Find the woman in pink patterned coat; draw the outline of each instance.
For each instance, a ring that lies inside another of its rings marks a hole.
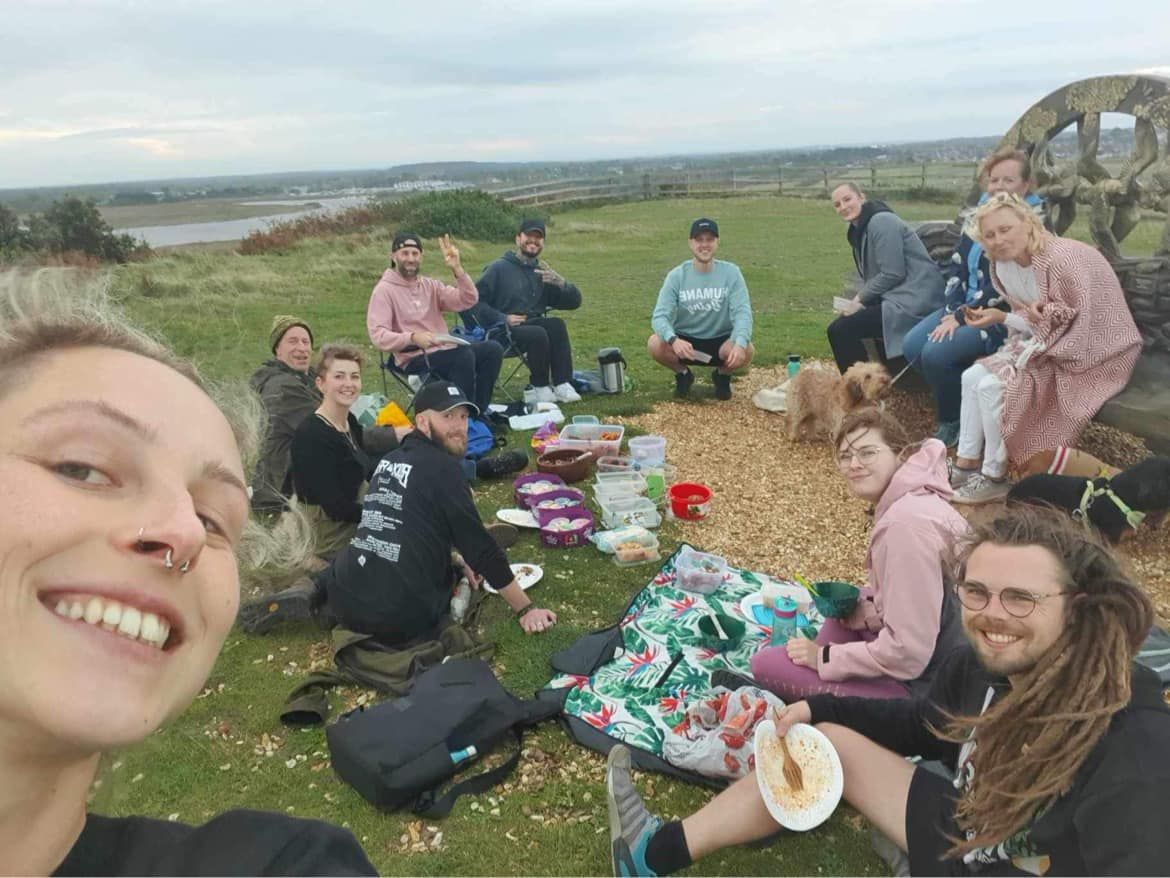
[[[1008,464],[1021,465],[1041,451],[1075,444],[1082,430],[1104,404],[1126,386],[1141,350],[1141,338],[1110,263],[1092,246],[1049,234],[1029,206],[1015,195],[1001,194],[990,199],[975,212],[968,233],[982,244],[990,257],[994,286],[1013,308],[1010,313],[991,308],[970,310],[966,316],[967,325],[982,329],[999,322],[1008,324],[1008,339],[996,353],[980,360],[963,373],[959,447],[952,476],[955,503],[977,504],[1001,499],[1008,493]]]

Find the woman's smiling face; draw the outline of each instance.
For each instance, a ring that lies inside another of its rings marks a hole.
[[[0,669],[0,724],[44,743],[45,748],[82,754],[138,742],[187,706],[205,682],[237,612],[239,589],[235,550],[249,513],[240,453],[228,421],[204,391],[173,369],[146,357],[112,348],[88,347],[48,352],[11,367],[0,389]]]

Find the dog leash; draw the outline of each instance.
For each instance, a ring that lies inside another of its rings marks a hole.
[[[1110,499],[1122,513],[1130,527],[1136,531],[1143,522],[1146,516],[1144,512],[1131,509],[1111,488],[1108,484],[1098,489],[1093,481],[1088,479],[1077,510],[1074,511],[1074,517],[1088,520],[1089,508],[1097,497],[1104,496]]]
[[[910,369],[914,362],[908,362],[906,366],[892,379],[890,385],[891,387]]]

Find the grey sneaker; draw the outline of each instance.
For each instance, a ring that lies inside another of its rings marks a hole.
[[[979,473],[979,469],[968,469],[957,466],[953,460],[948,460],[947,464],[949,481],[952,489],[958,489],[968,482],[971,478]]]
[[[887,836],[875,827],[871,827],[871,842],[875,851],[891,869],[891,874],[900,878],[911,875],[910,866],[908,855],[904,852]]]
[[[613,876],[657,876],[646,864],[645,856],[649,841],[663,824],[662,820],[649,812],[632,783],[630,750],[619,743],[611,749],[607,760],[606,781],[611,844],[611,855]]]
[[[980,473],[975,473],[954,491],[952,502],[957,504],[972,505],[980,505],[1005,499],[1010,490],[1010,485],[1006,479],[998,481],[991,479]]]

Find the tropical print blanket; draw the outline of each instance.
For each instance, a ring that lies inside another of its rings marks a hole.
[[[771,627],[757,621],[749,609],[769,575],[729,567],[721,587],[706,596],[677,587],[674,564],[677,551],[633,600],[619,623],[623,647],[591,676],[563,674],[550,681],[548,688],[568,688],[563,711],[609,736],[662,758],[666,735],[686,720],[688,707],[710,695],[712,672],[724,669],[750,677],[750,657],[771,639]],[[745,622],[745,634],[722,652],[698,624],[713,612]]]

